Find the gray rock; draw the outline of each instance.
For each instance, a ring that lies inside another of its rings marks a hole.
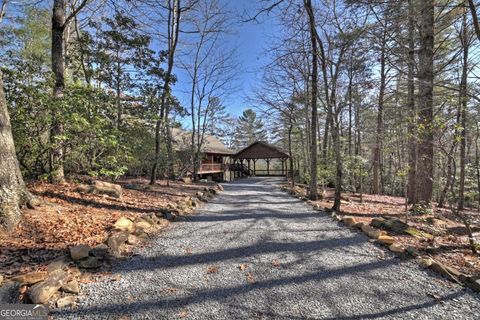
[[[29,291],[29,297],[32,302],[36,304],[42,304],[47,303],[50,298],[67,282],[68,275],[65,271],[61,270],[56,270],[51,273],[48,276],[44,281],[38,283],[31,287]]]
[[[61,287],[61,290],[64,292],[73,294],[77,294],[80,292],[80,288],[78,283],[77,280],[73,279]]]
[[[94,256],[103,259],[107,258],[109,254],[109,247],[105,244],[100,244],[96,246],[89,252]]]
[[[110,250],[110,254],[115,257],[120,257],[123,245],[125,244],[128,238],[129,234],[130,233],[124,232],[118,232],[113,234],[108,238],[107,243],[108,246]]]
[[[103,264],[100,258],[92,256],[90,256],[83,259],[76,261],[77,265],[81,268],[90,269],[95,269],[101,267]]]
[[[70,248],[70,254],[71,258],[75,261],[88,257],[91,249],[88,245],[82,244],[78,245],[77,245]]]

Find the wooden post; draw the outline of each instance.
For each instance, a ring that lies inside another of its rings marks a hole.
[[[270,159],[267,158],[266,160],[267,164],[267,176],[270,176],[269,169]]]
[[[253,174],[255,177],[256,173],[256,163],[257,159],[253,159]]]
[[[249,172],[250,170],[250,159],[247,159],[247,164]]]

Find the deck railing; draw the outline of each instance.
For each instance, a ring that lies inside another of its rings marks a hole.
[[[214,164],[201,164],[200,167],[200,171],[198,172],[219,172],[224,170],[224,165],[222,164],[212,163]]]

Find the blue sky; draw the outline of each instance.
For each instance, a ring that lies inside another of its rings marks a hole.
[[[237,55],[239,66],[237,73],[238,77],[236,84],[236,89],[225,100],[225,104],[229,113],[234,116],[238,116],[246,109],[250,107],[248,103],[247,98],[253,94],[255,86],[259,85],[262,74],[262,67],[270,61],[266,53],[270,40],[271,35],[275,32],[276,26],[273,17],[263,16],[259,22],[243,22],[246,13],[255,13],[258,8],[258,3],[254,0],[238,0],[234,1],[224,0],[226,5],[233,13],[234,20],[232,23],[233,34],[228,36],[227,42],[233,47],[237,48]],[[178,81],[173,89],[174,93],[181,101],[185,106],[188,101],[189,97],[187,93],[190,85],[189,81],[184,71],[177,67],[174,71],[178,77]]]

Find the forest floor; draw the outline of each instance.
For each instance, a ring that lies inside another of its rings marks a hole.
[[[137,250],[132,257],[112,266],[111,272],[99,281],[83,284],[77,307],[54,310],[53,317],[57,319],[259,319],[440,319],[478,319],[480,296],[468,289],[435,275],[431,270],[422,268],[414,259],[401,258],[370,242],[365,234],[351,230],[306,203],[278,189],[279,179],[251,177],[224,184],[224,191],[195,212],[181,221],[173,222],[171,228]]]
[[[432,236],[428,238],[419,237],[403,234],[393,235],[396,241],[406,246],[414,246],[423,254],[429,255],[436,260],[444,264],[455,268],[463,273],[474,276],[480,276],[480,255],[472,253],[469,244],[466,229],[460,218],[454,215],[450,209],[434,207],[433,214],[419,215],[413,215],[405,211],[405,199],[401,197],[388,196],[384,195],[363,194],[363,202],[360,201],[360,193],[342,193],[341,215],[354,217],[357,222],[369,223],[374,218],[397,218],[403,221],[407,218],[409,225]],[[480,212],[473,210],[466,210],[462,212],[470,219],[474,235],[478,242],[480,239]],[[324,208],[332,208],[334,195],[334,189],[325,189],[323,198],[315,203]],[[306,188],[300,188],[296,190],[302,194],[306,194]]]
[[[63,185],[54,185],[44,182],[39,182],[29,185],[29,190],[39,198],[42,204],[37,208],[23,210],[23,217],[21,222],[11,233],[0,233],[0,274],[9,276],[36,270],[43,270],[50,261],[68,253],[68,248],[77,244],[85,244],[93,246],[104,242],[112,231],[112,226],[118,218],[123,216],[133,218],[155,212],[164,207],[183,201],[205,187],[205,184],[186,184],[178,181],[170,182],[168,187],[165,181],[160,181],[154,186],[148,185],[148,180],[139,178],[137,179],[125,179],[117,182],[124,187],[122,197],[118,199],[108,196],[83,193],[76,191],[78,184],[69,182]],[[128,185],[134,185],[136,190],[128,189]]]

